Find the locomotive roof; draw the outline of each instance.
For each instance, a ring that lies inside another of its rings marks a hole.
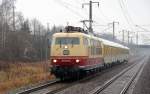
[[[78,32],[72,33],[60,32],[61,33],[57,33],[53,34],[53,37],[60,37],[64,36],[69,35],[70,37],[75,35],[80,36],[78,35],[83,35],[83,33]]]
[[[129,49],[129,48],[118,43],[107,40],[102,38],[96,37],[92,35],[85,34],[80,32],[69,33],[63,32],[59,32],[61,33],[56,33],[52,36],[55,37],[60,37],[69,36],[67,37],[76,36],[85,36],[91,38],[91,37],[98,40],[103,42],[103,44],[116,47],[127,49]]]

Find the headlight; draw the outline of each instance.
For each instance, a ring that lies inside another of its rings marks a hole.
[[[76,62],[77,63],[79,63],[81,61],[77,59]]]
[[[68,46],[65,46],[65,49],[68,49]]]
[[[54,59],[53,62],[56,63],[58,61]]]

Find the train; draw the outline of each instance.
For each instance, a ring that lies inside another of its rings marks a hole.
[[[51,73],[53,73],[56,77],[57,78],[64,79],[77,78],[84,77],[85,75],[99,71],[103,68],[109,67],[113,65],[125,62],[127,62],[129,57],[129,48],[120,44],[113,42],[107,40],[96,36],[97,35],[91,34],[90,34],[82,28],[70,26],[67,26],[64,31],[61,30],[60,32],[53,34],[52,39],[51,47],[51,51],[50,56],[51,54],[51,59],[50,59],[52,67],[51,68]]]

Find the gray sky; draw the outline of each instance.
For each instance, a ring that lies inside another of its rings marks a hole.
[[[88,19],[88,5],[83,8],[82,7],[82,3],[87,3],[90,1],[88,0],[17,0],[16,10],[19,11],[23,12],[26,18],[36,18],[40,20],[45,26],[47,24],[45,23],[50,23],[51,26],[56,25],[62,25],[66,26],[67,22],[71,25],[81,26],[83,25],[79,22],[84,19]],[[121,30],[122,29],[126,29],[134,31],[141,31],[142,29],[137,28],[132,25],[138,24],[136,25],[147,25],[145,26],[141,26],[143,27],[149,30],[150,30],[150,0],[92,0],[95,1],[99,1],[100,3],[99,9],[96,4],[94,4],[93,9],[93,18],[95,22],[94,25],[107,25],[107,24],[112,22],[113,21],[117,21],[120,23],[119,26],[116,26],[117,31]],[[140,43],[144,43],[143,40],[148,44],[150,44],[150,40],[148,35],[150,35],[150,33],[139,33],[140,37]],[[96,26],[94,27],[97,33],[104,33],[104,29],[109,27],[100,26]],[[116,33],[116,37],[117,35],[119,39],[121,39],[120,35],[123,35],[120,33]],[[106,33],[112,31],[112,29],[108,29],[110,30],[105,31]]]

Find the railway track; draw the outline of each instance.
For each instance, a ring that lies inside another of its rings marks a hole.
[[[101,74],[103,74],[107,72],[108,71],[102,71],[102,72],[94,74],[94,75],[89,76],[86,78],[80,80],[69,85],[67,85],[58,89],[51,91],[50,91],[46,93],[43,94],[55,94],[59,92],[59,94],[62,94],[60,92],[66,89],[79,83],[86,82],[84,81],[89,81],[89,79],[93,78]],[[143,57],[139,58],[135,58],[132,62],[142,59]],[[137,64],[133,64],[131,67],[135,66]]]
[[[144,61],[148,59],[144,59],[140,62],[135,64],[134,64],[125,69],[117,75],[113,77],[113,78],[109,80],[101,86],[98,87],[93,90],[94,91],[89,92],[89,94],[125,94],[132,83],[140,71],[144,68],[145,63],[146,62]]]
[[[61,81],[58,79],[54,80],[49,82],[50,83],[46,83],[42,85],[35,87],[34,87],[30,89],[25,90],[17,93],[18,94],[54,94],[58,92],[60,92],[64,90],[77,84],[88,80],[92,78],[97,76],[97,75],[105,73],[105,71],[101,71],[103,72],[97,73],[95,74],[82,79],[71,83],[58,83]],[[136,60],[138,60],[136,59],[135,58],[132,62]],[[133,67],[133,66],[134,65],[130,66]],[[52,88],[55,87],[57,88]],[[138,59],[139,60],[139,57]],[[45,89],[46,88],[48,89]]]
[[[92,79],[92,78],[104,73],[106,73],[106,71],[101,71],[103,72],[97,73],[95,74],[87,77],[78,81],[72,83],[64,86],[51,91],[46,92],[48,93],[42,93],[45,94],[55,94],[59,92],[59,93],[64,90],[73,86],[79,83],[80,83],[90,80],[88,79]],[[131,62],[142,59],[140,58],[136,59],[138,58],[135,59]],[[134,64],[130,67],[132,67],[136,64]]]
[[[60,79],[54,79],[56,80],[52,80],[47,83],[40,85],[39,86],[28,89],[17,93],[18,94],[28,94],[39,90],[47,87],[55,84],[56,83],[60,82]]]
[[[26,90],[18,93],[16,94],[54,94],[62,91],[79,83],[83,81],[85,81],[93,77],[93,76],[89,76],[89,77],[81,79],[82,80],[78,80],[73,82],[60,82],[59,84],[59,80],[57,83],[57,81],[55,82],[49,83],[49,85],[44,86],[46,85],[44,85],[29,89],[30,90]],[[95,76],[97,75],[93,75]]]
[[[35,87],[30,89],[25,90],[18,93],[16,94],[54,94],[62,91],[66,89],[79,83],[81,83],[88,80],[93,78],[94,77],[95,77],[100,74],[106,73],[106,71],[102,71],[102,72],[97,73],[93,75],[87,77],[74,82],[68,83],[57,83],[61,81],[59,79],[57,80],[51,81],[48,83],[44,84],[40,86]],[[51,87],[51,90],[50,88],[46,90],[44,89],[48,87]],[[53,90],[53,87],[57,87],[55,88]]]
[[[65,83],[64,81],[64,83],[60,81],[60,79],[53,80],[49,82],[39,86],[28,89],[17,93],[18,94],[54,94],[61,91],[66,89],[79,83],[83,81],[85,81],[99,74],[97,72],[97,74],[89,76],[85,78],[81,79],[80,80],[68,83]],[[48,88],[49,86],[49,89],[45,90],[45,88]],[[55,88],[53,90],[53,87],[57,87]],[[51,90],[50,88],[51,86]],[[59,83],[60,82],[62,83]]]

